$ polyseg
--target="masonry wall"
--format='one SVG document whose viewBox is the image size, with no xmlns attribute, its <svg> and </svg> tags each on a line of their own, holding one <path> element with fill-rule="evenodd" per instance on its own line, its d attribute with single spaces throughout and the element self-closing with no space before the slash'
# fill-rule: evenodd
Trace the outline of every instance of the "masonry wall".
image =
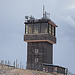
<svg viewBox="0 0 75 75">
<path fill-rule="evenodd" d="M 28 42 L 27 49 L 27 69 L 40 69 L 41 71 L 42 67 L 41 68 L 42 64 L 43 63 L 47 63 L 52 64 L 53 62 L 52 58 L 53 60 L 53 45 L 47 42 Z M 35 49 L 38 49 L 39 52 L 37 53 L 35 53 Z M 38 58 L 38 62 L 36 64 L 35 59 L 36 58 Z"/>
</svg>

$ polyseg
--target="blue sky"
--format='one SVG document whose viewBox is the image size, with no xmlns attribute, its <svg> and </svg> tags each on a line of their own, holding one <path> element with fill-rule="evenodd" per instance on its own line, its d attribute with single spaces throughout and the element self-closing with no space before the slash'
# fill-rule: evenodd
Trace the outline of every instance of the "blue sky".
<svg viewBox="0 0 75 75">
<path fill-rule="evenodd" d="M 22 64 L 25 66 L 27 58 L 27 42 L 26 44 L 23 40 L 23 36 L 25 31 L 24 20 L 25 22 L 25 15 L 33 15 L 36 19 L 37 17 L 37 19 L 42 17 L 42 14 L 43 10 L 42 12 L 43 5 L 44 3 L 46 11 L 50 13 L 50 16 L 51 20 L 55 22 L 58 26 L 57 31 L 56 29 L 57 44 L 54 45 L 53 56 L 54 64 L 63 66 L 67 68 L 68 67 L 70 71 L 73 71 L 71 72 L 75 73 L 75 58 L 74 60 L 75 54 L 75 0 L 0 0 L 0 60 L 6 60 L 15 61 L 13 60 L 18 59 L 18 64 L 20 60 L 21 62 L 22 60 Z"/>
</svg>

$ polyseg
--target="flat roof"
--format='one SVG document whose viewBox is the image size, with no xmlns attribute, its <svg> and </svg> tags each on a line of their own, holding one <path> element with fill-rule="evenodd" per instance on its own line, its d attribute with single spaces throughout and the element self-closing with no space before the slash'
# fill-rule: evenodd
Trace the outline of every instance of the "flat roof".
<svg viewBox="0 0 75 75">
<path fill-rule="evenodd" d="M 31 24 L 35 23 L 33 24 L 38 23 L 48 23 L 54 26 L 55 27 L 59 27 L 52 21 L 50 20 L 52 19 L 32 19 L 34 20 L 31 19 L 29 20 L 25 20 L 24 24 Z"/>
<path fill-rule="evenodd" d="M 61 66 L 50 64 L 46 63 L 42 63 L 42 65 L 48 66 L 57 67 L 65 69 L 67 68 Z"/>
</svg>

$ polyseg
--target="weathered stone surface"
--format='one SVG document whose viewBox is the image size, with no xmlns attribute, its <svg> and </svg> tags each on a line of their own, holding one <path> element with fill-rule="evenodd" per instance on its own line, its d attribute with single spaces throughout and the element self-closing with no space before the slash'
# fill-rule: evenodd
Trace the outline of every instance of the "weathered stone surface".
<svg viewBox="0 0 75 75">
<path fill-rule="evenodd" d="M 4 65 L 0 65 L 0 75 L 52 75 L 52 74 L 41 71 L 28 70 L 20 69 L 14 69 L 16 68 L 12 69 L 7 69 L 3 67 L 2 66 Z M 6 66 L 5 65 L 5 67 L 6 67 Z"/>
</svg>

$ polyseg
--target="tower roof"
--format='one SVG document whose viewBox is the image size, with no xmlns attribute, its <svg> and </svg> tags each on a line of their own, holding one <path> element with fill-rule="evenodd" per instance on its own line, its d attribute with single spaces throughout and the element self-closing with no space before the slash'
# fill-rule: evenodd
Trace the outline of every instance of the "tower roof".
<svg viewBox="0 0 75 75">
<path fill-rule="evenodd" d="M 33 19 L 27 20 L 25 20 L 24 24 L 28 24 L 41 23 L 49 23 L 51 25 L 55 27 L 59 27 L 52 21 L 50 20 L 52 19 L 45 19 L 41 18 L 43 19 L 35 19 L 31 20 Z"/>
</svg>

